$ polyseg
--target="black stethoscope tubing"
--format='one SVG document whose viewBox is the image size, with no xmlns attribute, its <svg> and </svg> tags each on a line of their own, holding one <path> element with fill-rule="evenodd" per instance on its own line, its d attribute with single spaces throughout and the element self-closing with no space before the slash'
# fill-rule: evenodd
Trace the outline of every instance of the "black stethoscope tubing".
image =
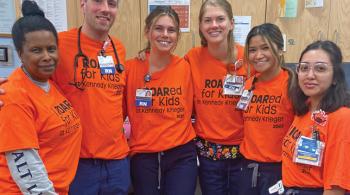
<svg viewBox="0 0 350 195">
<path fill-rule="evenodd" d="M 83 69 L 87 69 L 89 61 L 87 56 L 83 53 L 81 46 L 81 31 L 82 27 L 79 27 L 78 32 L 78 39 L 77 43 L 78 49 L 78 53 L 75 55 L 74 60 L 74 81 L 73 83 L 69 83 L 82 90 L 84 89 L 80 86 L 82 86 L 84 82 L 84 77 L 83 77 L 81 82 L 77 82 L 77 78 L 76 73 L 78 65 L 79 58 L 83 57 Z M 124 71 L 124 67 L 123 66 L 120 62 L 120 60 L 114 43 L 110 36 L 108 34 L 108 38 L 110 39 L 114 53 L 115 57 L 117 61 L 116 67 L 115 67 L 118 73 L 122 73 Z"/>
</svg>

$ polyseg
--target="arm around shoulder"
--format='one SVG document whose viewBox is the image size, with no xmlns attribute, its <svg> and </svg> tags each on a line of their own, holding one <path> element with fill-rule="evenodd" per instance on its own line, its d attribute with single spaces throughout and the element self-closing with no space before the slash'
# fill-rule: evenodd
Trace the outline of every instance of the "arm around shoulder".
<svg viewBox="0 0 350 195">
<path fill-rule="evenodd" d="M 8 80 L 4 78 L 0 78 L 0 86 Z M 0 95 L 1 95 L 5 94 L 5 90 L 2 88 L 0 88 Z M 1 108 L 4 104 L 3 100 L 2 102 L 1 100 L 0 98 L 0 110 Z"/>
</svg>

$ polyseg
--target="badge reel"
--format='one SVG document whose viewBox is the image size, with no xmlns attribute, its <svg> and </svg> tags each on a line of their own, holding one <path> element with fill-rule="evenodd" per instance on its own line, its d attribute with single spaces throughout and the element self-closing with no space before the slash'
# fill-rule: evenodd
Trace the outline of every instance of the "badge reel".
<svg viewBox="0 0 350 195">
<path fill-rule="evenodd" d="M 253 91 L 251 90 L 244 90 L 241 96 L 239 101 L 236 106 L 237 109 L 243 110 L 245 111 L 248 107 L 252 98 L 253 94 Z"/>
<path fill-rule="evenodd" d="M 137 89 L 136 92 L 136 98 L 135 103 L 137 107 L 148 107 L 152 106 L 152 90 L 147 89 L 143 88 L 145 89 Z M 146 74 L 144 78 L 145 82 L 149 82 L 151 80 L 151 76 L 148 74 Z"/>
<path fill-rule="evenodd" d="M 105 41 L 103 45 L 102 49 L 99 56 L 98 55 L 98 60 L 100 68 L 100 71 L 102 75 L 109 74 L 115 74 L 115 64 L 112 56 L 105 56 L 105 51 L 108 46 L 110 42 L 111 41 Z"/>
<path fill-rule="evenodd" d="M 237 66 L 241 66 L 242 60 L 239 60 L 234 63 L 235 70 L 233 75 L 229 74 L 228 74 L 224 77 L 223 92 L 224 95 L 242 95 L 244 88 L 244 77 L 242 76 L 237 76 L 236 73 Z"/>
</svg>

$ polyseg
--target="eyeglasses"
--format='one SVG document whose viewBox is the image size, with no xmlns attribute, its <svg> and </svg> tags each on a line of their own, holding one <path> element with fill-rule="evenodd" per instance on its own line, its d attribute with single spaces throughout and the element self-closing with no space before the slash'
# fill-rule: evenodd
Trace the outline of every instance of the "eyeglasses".
<svg viewBox="0 0 350 195">
<path fill-rule="evenodd" d="M 301 62 L 297 64 L 296 68 L 296 72 L 299 74 L 307 74 L 312 68 L 313 73 L 316 74 L 323 74 L 329 71 L 332 67 L 332 65 L 328 65 L 330 64 L 324 62 L 320 62 L 312 63 L 313 64 L 306 62 Z"/>
</svg>

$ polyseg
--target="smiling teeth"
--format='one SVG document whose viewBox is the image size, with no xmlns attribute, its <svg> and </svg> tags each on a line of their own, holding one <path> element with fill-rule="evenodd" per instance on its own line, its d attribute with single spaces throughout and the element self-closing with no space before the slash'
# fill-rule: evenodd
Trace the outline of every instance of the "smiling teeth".
<svg viewBox="0 0 350 195">
<path fill-rule="evenodd" d="M 209 35 L 214 36 L 216 36 L 220 34 L 220 32 L 212 32 L 210 33 L 209 34 Z"/>
<path fill-rule="evenodd" d="M 108 20 L 110 19 L 107 17 L 101 16 L 96 17 L 99 19 L 103 19 Z"/>
<path fill-rule="evenodd" d="M 160 44 L 165 46 L 169 45 L 169 43 L 165 41 L 160 41 Z"/>
</svg>

